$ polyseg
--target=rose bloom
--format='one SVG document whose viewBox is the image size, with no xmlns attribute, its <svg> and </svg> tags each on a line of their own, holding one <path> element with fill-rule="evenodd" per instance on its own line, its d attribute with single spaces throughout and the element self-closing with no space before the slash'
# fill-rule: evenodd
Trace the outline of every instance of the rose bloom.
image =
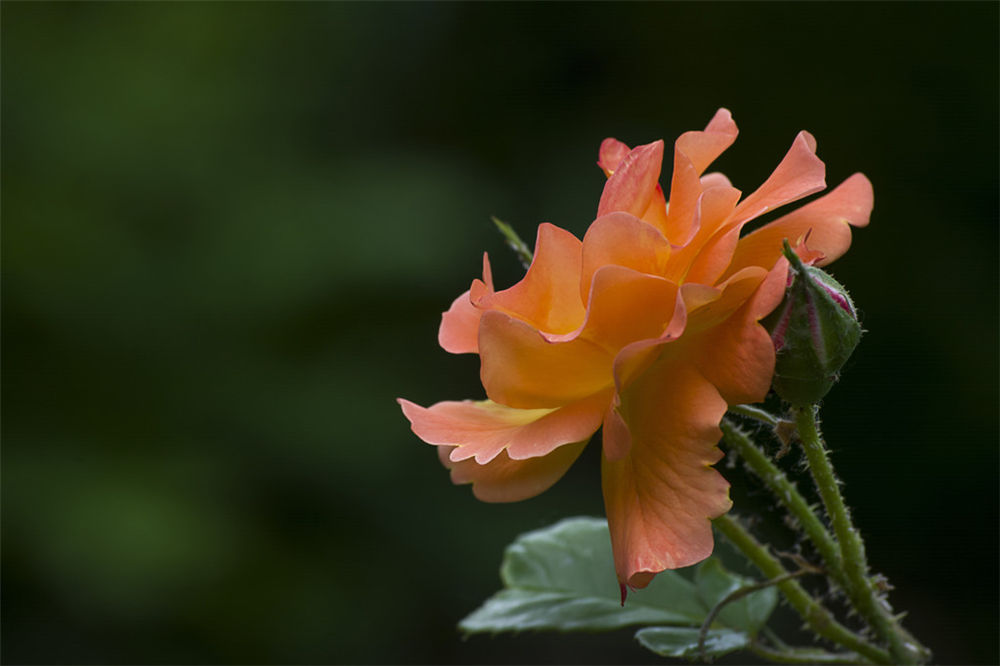
<svg viewBox="0 0 1000 666">
<path fill-rule="evenodd" d="M 486 401 L 443 401 L 426 408 L 400 398 L 399 402 L 416 435 L 436 447 L 455 484 L 471 483 L 474 495 L 485 502 L 512 502 L 538 495 L 560 479 L 598 428 L 603 426 L 602 485 L 618 580 L 622 587 L 644 588 L 658 571 L 692 565 L 712 554 L 713 542 L 710 520 L 730 510 L 729 485 L 712 466 L 721 459 L 719 424 L 729 405 L 762 401 L 769 390 L 775 365 L 775 346 L 759 322 L 782 300 L 788 269 L 781 242 L 787 238 L 804 262 L 822 266 L 841 256 L 851 244 L 850 226 L 866 226 L 873 204 L 873 189 L 864 174 L 853 175 L 829 193 L 741 237 L 743 226 L 758 216 L 825 188 L 825 165 L 815 154 L 816 142 L 809 133 L 800 131 L 782 162 L 758 189 L 745 198 L 722 173 L 703 173 L 734 141 L 738 131 L 729 111 L 720 108 L 704 130 L 684 133 L 675 142 L 669 206 L 659 184 L 664 148 L 662 140 L 633 148 L 609 137 L 600 147 L 598 164 L 608 177 L 594 220 L 582 240 L 550 223 L 539 226 L 533 260 L 522 281 L 507 289 L 496 291 L 485 255 L 482 276 L 444 312 L 438 340 L 447 352 L 479 354 Z"/>
</svg>

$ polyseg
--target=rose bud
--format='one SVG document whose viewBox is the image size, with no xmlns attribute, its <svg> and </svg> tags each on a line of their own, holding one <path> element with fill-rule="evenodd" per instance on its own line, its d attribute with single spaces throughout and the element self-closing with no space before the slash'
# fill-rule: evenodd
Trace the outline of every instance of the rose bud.
<svg viewBox="0 0 1000 666">
<path fill-rule="evenodd" d="M 839 371 L 857 346 L 862 332 L 853 303 L 844 287 L 821 269 L 804 265 L 785 239 L 784 253 L 791 266 L 789 281 L 783 303 L 763 322 L 771 334 L 777 354 L 772 388 L 783 400 L 797 407 L 816 403 L 826 395 L 838 378 Z"/>
</svg>

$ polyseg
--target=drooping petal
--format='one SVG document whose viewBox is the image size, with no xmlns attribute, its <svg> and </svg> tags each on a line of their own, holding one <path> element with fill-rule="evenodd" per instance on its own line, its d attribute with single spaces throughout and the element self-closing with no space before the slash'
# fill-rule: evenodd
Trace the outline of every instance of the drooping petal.
<svg viewBox="0 0 1000 666">
<path fill-rule="evenodd" d="M 527 409 L 560 407 L 599 392 L 610 386 L 612 357 L 606 350 L 589 340 L 579 337 L 568 341 L 555 343 L 548 340 L 535 328 L 502 312 L 488 311 L 483 314 L 479 332 L 479 345 L 481 360 L 481 380 L 490 400 L 512 407 Z"/>
<path fill-rule="evenodd" d="M 481 299 L 479 308 L 497 310 L 511 315 L 530 324 L 538 330 L 554 333 L 564 333 L 574 330 L 583 322 L 585 311 L 579 292 L 582 243 L 568 231 L 547 223 L 539 225 L 533 261 L 524 278 L 514 286 Z"/>
<path fill-rule="evenodd" d="M 483 280 L 473 287 L 480 293 L 472 294 L 472 288 L 459 296 L 442 316 L 438 339 L 441 347 L 451 353 L 478 353 L 478 329 L 482 311 L 474 305 L 474 300 L 478 301 L 484 293 L 493 294 L 493 280 L 488 255 L 484 252 L 483 261 Z"/>
<path fill-rule="evenodd" d="M 597 217 L 616 211 L 626 212 L 639 217 L 645 213 L 655 192 L 661 170 L 663 153 L 663 142 L 661 140 L 634 148 L 621 161 L 605 185 L 598 207 Z"/>
<path fill-rule="evenodd" d="M 683 246 L 689 243 L 697 231 L 695 216 L 698 200 L 703 190 L 701 175 L 713 161 L 735 141 L 738 131 L 729 111 L 725 109 L 719 109 L 704 131 L 683 133 L 675 142 L 673 171 L 670 192 L 670 203 L 664 232 L 674 246 Z"/>
<path fill-rule="evenodd" d="M 493 461 L 503 450 L 513 461 L 544 456 L 561 446 L 586 440 L 600 427 L 611 398 L 611 392 L 607 391 L 558 409 L 516 409 L 488 401 L 444 401 L 425 408 L 403 399 L 398 401 L 415 434 L 427 443 L 451 448 L 450 461 L 455 462 L 472 458 L 480 465 Z"/>
<path fill-rule="evenodd" d="M 687 326 L 687 315 L 686 298 L 679 295 L 690 286 L 684 285 L 679 288 L 670 320 L 666 323 L 660 335 L 635 341 L 623 347 L 614 359 L 613 370 L 616 390 L 619 397 L 658 357 L 662 346 L 675 341 L 680 338 Z M 717 298 L 717 290 L 706 288 L 713 293 L 712 298 Z"/>
<path fill-rule="evenodd" d="M 793 247 L 797 245 L 808 235 L 807 245 L 810 250 L 822 252 L 824 256 L 816 265 L 824 266 L 843 255 L 851 244 L 851 226 L 863 227 L 868 224 L 873 205 L 873 191 L 870 181 L 861 173 L 853 175 L 832 191 L 796 210 L 752 232 L 740 240 L 734 254 L 733 259 L 726 273 L 730 275 L 748 266 L 754 265 L 770 268 L 782 254 L 782 239 L 787 238 Z"/>
<path fill-rule="evenodd" d="M 546 456 L 513 461 L 504 451 L 486 465 L 480 465 L 472 459 L 455 462 L 449 461 L 450 447 L 444 446 L 438 447 L 439 458 L 444 466 L 450 469 L 452 482 L 456 484 L 473 484 L 473 494 L 481 501 L 494 503 L 515 502 L 533 497 L 547 490 L 561 478 L 584 449 L 587 441 L 558 447 Z"/>
<path fill-rule="evenodd" d="M 803 131 L 796 136 L 791 147 L 779 165 L 759 188 L 740 202 L 730 222 L 742 224 L 766 212 L 819 191 L 825 188 L 825 165 L 816 155 L 816 141 L 810 133 Z"/>
<path fill-rule="evenodd" d="M 582 248 L 582 264 L 580 285 L 581 297 L 585 302 L 589 295 L 593 275 L 599 268 L 609 265 L 624 266 L 643 273 L 660 276 L 666 272 L 671 251 L 670 245 L 658 229 L 632 215 L 622 212 L 614 212 L 598 218 L 591 225 L 584 236 Z"/>
<path fill-rule="evenodd" d="M 712 554 L 713 542 L 710 520 L 729 510 L 728 482 L 712 467 L 723 455 L 716 445 L 721 435 L 718 425 L 727 405 L 713 385 L 688 361 L 666 353 L 623 394 L 621 411 L 631 436 L 631 446 L 626 455 L 615 461 L 605 457 L 602 464 L 602 482 L 617 575 L 620 583 L 643 588 L 657 572 L 693 564 Z"/>
</svg>

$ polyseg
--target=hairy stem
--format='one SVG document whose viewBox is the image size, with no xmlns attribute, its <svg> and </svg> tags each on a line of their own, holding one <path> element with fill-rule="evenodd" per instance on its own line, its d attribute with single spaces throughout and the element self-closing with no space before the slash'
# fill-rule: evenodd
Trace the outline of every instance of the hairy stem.
<svg viewBox="0 0 1000 666">
<path fill-rule="evenodd" d="M 755 641 L 749 648 L 751 652 L 774 663 L 785 664 L 854 664 L 863 663 L 858 655 L 854 653 L 832 653 L 821 649 L 811 648 L 788 648 L 776 649 L 765 646 Z"/>
<path fill-rule="evenodd" d="M 889 607 L 880 596 L 868 574 L 868 565 L 863 542 L 857 529 L 853 526 L 818 427 L 815 406 L 798 409 L 795 413 L 796 427 L 806 455 L 811 473 L 818 489 L 840 547 L 844 571 L 845 588 L 854 606 L 888 645 L 894 663 L 907 665 L 924 663 L 930 656 L 929 651 L 904 630 L 893 616 Z"/>
<path fill-rule="evenodd" d="M 775 496 L 797 520 L 802 529 L 815 546 L 823 559 L 827 570 L 836 583 L 846 588 L 846 580 L 840 551 L 834 539 L 805 499 L 786 475 L 743 431 L 726 419 L 720 424 L 725 440 L 729 446 L 738 452 L 753 473 L 759 477 Z"/>
<path fill-rule="evenodd" d="M 743 404 L 733 405 L 728 407 L 728 411 L 734 414 L 756 420 L 765 424 L 773 428 L 778 425 L 780 419 L 763 409 L 752 405 Z"/>
<path fill-rule="evenodd" d="M 861 637 L 842 625 L 794 579 L 787 579 L 777 584 L 778 588 L 811 629 L 818 635 L 855 652 L 874 663 L 885 664 L 895 663 L 893 658 L 884 650 L 867 642 Z M 789 574 L 777 558 L 771 554 L 766 546 L 761 544 L 731 515 L 724 515 L 712 521 L 715 527 L 755 565 L 766 578 L 775 579 Z"/>
</svg>

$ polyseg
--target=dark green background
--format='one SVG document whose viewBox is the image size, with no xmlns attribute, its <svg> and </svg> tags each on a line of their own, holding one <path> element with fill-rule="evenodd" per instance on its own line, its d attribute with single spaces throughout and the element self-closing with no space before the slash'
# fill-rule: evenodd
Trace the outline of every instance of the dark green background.
<svg viewBox="0 0 1000 666">
<path fill-rule="evenodd" d="M 801 128 L 815 133 L 831 186 L 860 169 L 876 186 L 874 218 L 833 272 L 851 288 L 869 332 L 823 413 L 834 456 L 874 565 L 897 585 L 892 599 L 943 663 L 997 663 L 997 160 L 998 4 L 364 4 L 4 3 L 2 7 L 3 401 L 3 659 L 4 663 L 654 662 L 629 635 L 458 639 L 454 624 L 496 588 L 500 549 L 517 534 L 569 515 L 602 513 L 595 445 L 562 482 L 539 499 L 513 505 L 483 505 L 449 483 L 432 449 L 412 436 L 393 399 L 401 395 L 421 403 L 481 396 L 475 358 L 450 356 L 435 346 L 439 312 L 478 274 L 483 249 L 490 251 L 501 286 L 517 280 L 519 267 L 488 222 L 495 213 L 529 236 L 545 220 L 582 234 L 594 214 L 604 178 L 594 163 L 599 142 L 609 134 L 635 144 L 702 127 L 720 105 L 731 109 L 743 133 L 718 164 L 746 192 L 764 180 Z M 739 509 L 763 501 L 735 471 L 726 468 Z"/>
</svg>

